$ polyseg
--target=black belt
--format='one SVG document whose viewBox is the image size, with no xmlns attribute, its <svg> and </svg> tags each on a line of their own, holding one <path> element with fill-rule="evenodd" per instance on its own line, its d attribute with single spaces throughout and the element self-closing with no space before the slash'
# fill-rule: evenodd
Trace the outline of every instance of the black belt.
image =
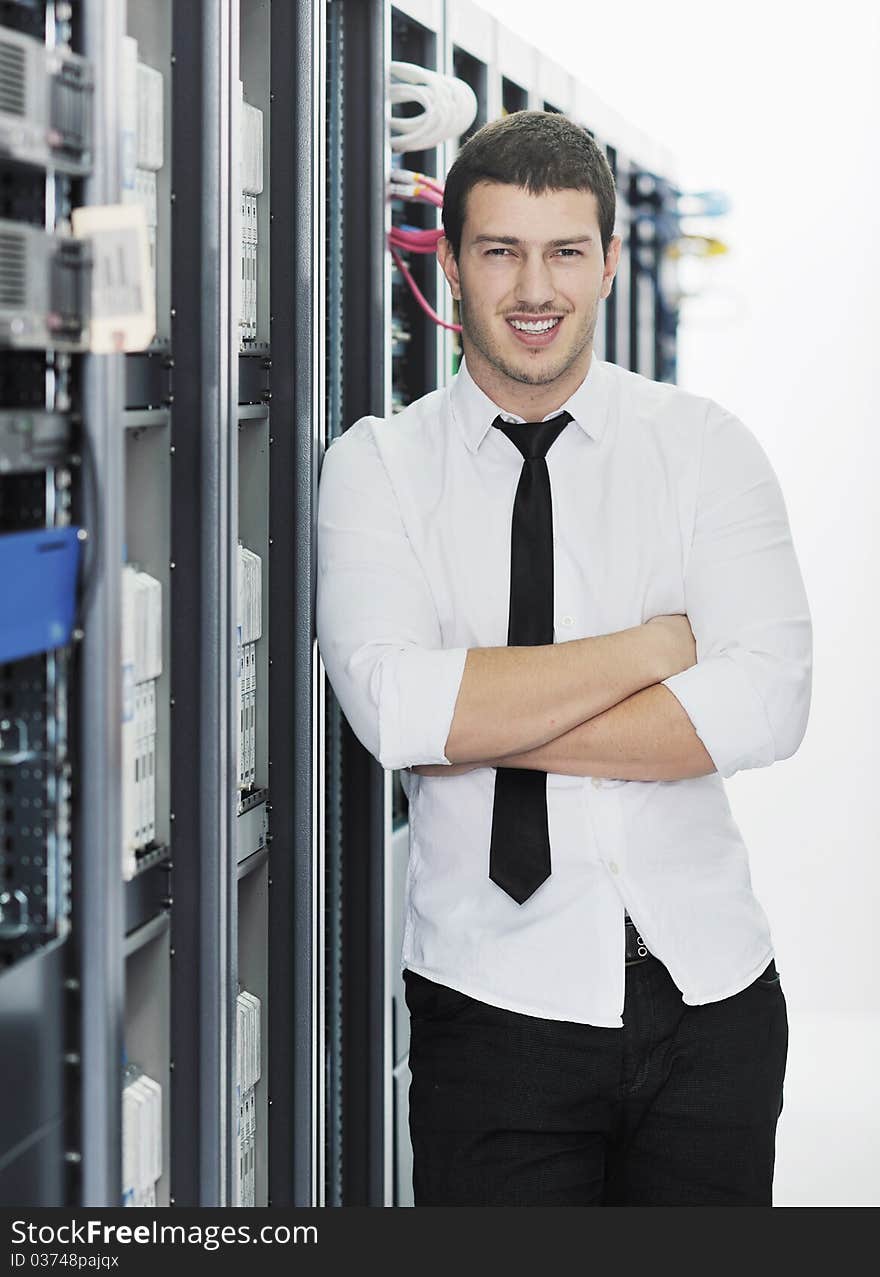
<svg viewBox="0 0 880 1277">
<path fill-rule="evenodd" d="M 645 961 L 653 956 L 647 948 L 634 921 L 625 913 L 625 966 Z"/>
</svg>

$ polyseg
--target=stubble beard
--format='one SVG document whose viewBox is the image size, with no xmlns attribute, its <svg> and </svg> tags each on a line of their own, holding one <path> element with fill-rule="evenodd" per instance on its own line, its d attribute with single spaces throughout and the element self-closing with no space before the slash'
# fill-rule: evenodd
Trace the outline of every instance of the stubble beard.
<svg viewBox="0 0 880 1277">
<path fill-rule="evenodd" d="M 473 320 L 463 292 L 459 302 L 459 312 L 463 334 L 498 373 L 520 384 L 533 385 L 545 385 L 565 375 L 593 341 L 598 315 L 599 297 L 595 302 L 591 315 L 584 321 L 575 341 L 573 349 L 568 357 L 562 356 L 562 363 L 541 360 L 540 366 L 535 358 L 535 372 L 510 364 L 493 342 L 488 328 Z"/>
</svg>

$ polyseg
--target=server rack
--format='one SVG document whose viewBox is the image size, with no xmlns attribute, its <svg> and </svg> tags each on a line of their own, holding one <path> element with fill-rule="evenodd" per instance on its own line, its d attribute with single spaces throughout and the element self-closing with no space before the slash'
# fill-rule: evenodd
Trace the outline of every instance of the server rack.
<svg viewBox="0 0 880 1277">
<path fill-rule="evenodd" d="M 162 1160 L 154 1189 L 157 1204 L 311 1204 L 320 1198 L 323 1119 L 319 924 L 321 916 L 316 655 L 312 630 L 314 498 L 322 405 L 318 349 L 323 300 L 323 6 L 251 0 L 88 0 L 79 7 L 47 0 L 0 4 L 0 112 L 12 103 L 15 33 L 83 55 L 93 88 L 93 145 L 84 162 L 51 156 L 41 165 L 16 155 L 24 129 L 0 131 L 0 216 L 52 230 L 76 206 L 150 199 L 158 327 L 148 348 L 127 355 L 12 348 L 0 337 L 0 532 L 83 527 L 88 607 L 65 644 L 2 664 L 1 759 L 6 880 L 24 897 L 22 867 L 45 890 L 45 847 L 52 851 L 57 923 L 28 938 L 5 936 L 0 1011 L 8 1048 L 0 1131 L 0 1201 L 25 1205 L 119 1205 L 123 1187 L 123 1083 L 135 1065 L 162 1087 Z M 125 743 L 123 559 L 162 587 L 161 670 L 153 681 L 155 818 L 143 825 L 123 876 Z M 161 75 L 162 152 L 136 173 L 140 192 L 127 192 L 132 140 L 122 67 L 132 55 L 131 37 L 155 91 Z M 255 1126 L 244 1183 L 239 1168 L 239 988 L 259 998 L 262 1072 L 251 1080 L 247 1118 Z M 240 771 L 239 540 L 251 551 L 249 578 L 261 581 L 261 606 L 250 600 L 247 661 L 247 772 Z M 240 178 L 242 102 L 262 112 L 264 142 L 258 177 Z M 14 759 L 4 714 L 28 721 L 28 742 L 48 757 L 38 777 Z M 52 836 L 25 813 L 39 802 Z M 259 188 L 242 209 L 242 181 Z"/>
<path fill-rule="evenodd" d="M 311 621 L 314 580 L 313 504 L 323 407 L 318 353 L 323 311 L 323 5 L 237 0 L 233 4 L 174 5 L 175 83 L 198 86 L 197 111 L 177 112 L 175 181 L 177 329 L 190 375 L 178 413 L 202 426 L 187 437 L 185 465 L 176 456 L 173 509 L 199 590 L 186 592 L 180 577 L 178 644 L 187 669 L 179 684 L 184 701 L 175 837 L 181 839 L 181 810 L 196 857 L 175 864 L 175 905 L 188 923 L 174 940 L 180 994 L 173 1003 L 174 1097 L 180 1114 L 197 1113 L 198 1139 L 179 1143 L 172 1167 L 178 1203 L 237 1203 L 236 1009 L 239 987 L 260 998 L 262 1072 L 255 1090 L 255 1205 L 319 1204 L 323 1127 L 321 1076 L 315 1053 L 321 1029 L 322 844 L 318 836 L 320 767 L 315 652 Z M 250 779 L 237 787 L 239 542 L 260 557 L 262 637 L 256 642 L 253 770 Z M 242 207 L 240 182 L 242 101 L 263 112 L 262 189 L 249 216 Z M 251 327 L 241 329 L 244 216 L 256 227 Z M 192 475 L 201 474 L 200 508 L 193 500 Z M 191 164 L 201 136 L 201 171 Z"/>
<path fill-rule="evenodd" d="M 49 559 L 15 562 L 13 571 L 33 574 L 50 628 L 43 642 L 16 643 L 10 613 L 4 617 L 0 765 L 3 800 L 0 1010 L 4 1040 L 4 1097 L 0 1126 L 0 1194 L 9 1204 L 62 1200 L 78 1170 L 82 1063 L 77 1026 L 78 1008 L 94 1017 L 98 992 L 121 1004 L 120 979 L 104 982 L 106 953 L 92 944 L 95 980 L 81 980 L 74 956 L 83 904 L 78 828 L 95 835 L 113 824 L 113 810 L 72 809 L 72 786 L 90 729 L 102 726 L 116 690 L 100 673 L 106 635 L 83 619 L 100 611 L 106 599 L 100 576 L 101 544 L 91 538 L 84 573 L 91 592 L 79 596 L 76 628 L 60 624 L 61 594 L 70 598 L 72 580 L 50 586 Z M 0 520 L 9 588 L 10 537 L 53 528 L 58 535 L 42 545 L 62 542 L 61 530 L 79 525 L 85 537 L 100 502 L 94 473 L 119 462 L 100 410 L 118 396 L 120 360 L 98 361 L 80 351 L 86 315 L 84 285 L 89 273 L 88 253 L 78 257 L 79 284 L 73 285 L 63 264 L 77 246 L 55 240 L 50 267 L 52 288 L 42 303 L 25 282 L 38 277 L 38 228 L 50 236 L 64 228 L 75 205 L 100 198 L 113 178 L 114 160 L 100 151 L 108 129 L 109 105 L 98 83 L 107 53 L 89 5 L 74 14 L 69 5 L 5 5 L 0 10 L 3 139 L 0 148 L 0 216 L 4 217 L 0 354 Z M 113 740 L 95 742 L 96 767 L 114 771 Z M 52 308 L 63 322 L 23 342 L 29 323 L 36 334 L 41 305 L 44 319 Z M 91 674 L 91 696 L 81 703 L 75 689 Z M 97 865 L 91 881 L 96 898 L 106 885 Z M 17 231 L 35 227 L 30 245 L 24 248 Z M 103 1038 L 98 1054 L 113 1050 L 114 1041 Z M 112 516 L 102 521 L 111 539 L 115 531 Z"/>
</svg>

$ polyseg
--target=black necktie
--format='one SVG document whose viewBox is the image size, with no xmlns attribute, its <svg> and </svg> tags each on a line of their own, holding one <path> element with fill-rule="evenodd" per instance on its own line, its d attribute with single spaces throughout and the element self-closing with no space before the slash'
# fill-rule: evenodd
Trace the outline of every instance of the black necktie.
<svg viewBox="0 0 880 1277">
<path fill-rule="evenodd" d="M 524 459 L 514 502 L 512 523 L 508 646 L 545 645 L 554 642 L 554 588 L 552 510 L 550 482 L 545 455 L 573 416 L 565 410 L 551 419 L 540 422 L 509 423 L 499 416 L 493 423 L 517 446 Z M 496 772 L 490 852 L 489 877 L 521 905 L 551 874 L 545 771 L 499 767 Z"/>
</svg>

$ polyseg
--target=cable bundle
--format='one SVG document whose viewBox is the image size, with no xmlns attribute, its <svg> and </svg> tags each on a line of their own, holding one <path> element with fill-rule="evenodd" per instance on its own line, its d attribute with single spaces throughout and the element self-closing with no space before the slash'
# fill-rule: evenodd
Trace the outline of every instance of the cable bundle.
<svg viewBox="0 0 880 1277">
<path fill-rule="evenodd" d="M 390 115 L 391 151 L 398 153 L 428 150 L 464 133 L 477 117 L 478 103 L 473 89 L 459 78 L 442 74 L 416 64 L 400 61 L 391 61 L 388 100 L 393 105 L 416 103 L 423 109 L 414 116 Z M 424 254 L 434 253 L 443 230 L 409 227 L 393 227 L 389 234 L 389 247 L 396 264 L 424 312 L 437 324 L 457 332 L 461 331 L 460 325 L 447 323 L 435 312 L 419 289 L 399 250 Z M 442 208 L 443 185 L 426 175 L 403 169 L 394 169 L 389 180 L 389 197 L 427 203 Z"/>
<path fill-rule="evenodd" d="M 392 78 L 387 91 L 390 104 L 415 103 L 424 107 L 418 115 L 406 117 L 391 115 L 391 149 L 396 152 L 410 152 L 430 149 L 449 139 L 464 134 L 477 116 L 478 104 L 474 91 L 463 81 L 408 62 L 393 61 L 389 64 Z"/>
<path fill-rule="evenodd" d="M 389 247 L 395 262 L 424 312 L 437 324 L 457 332 L 461 331 L 461 325 L 447 323 L 435 312 L 421 292 L 398 250 L 422 254 L 435 254 L 437 242 L 443 235 L 442 228 L 429 229 L 406 226 L 392 226 L 388 236 Z M 389 197 L 427 203 L 437 207 L 443 207 L 443 185 L 428 175 L 396 167 L 391 173 L 388 190 Z"/>
<path fill-rule="evenodd" d="M 442 207 L 444 184 L 429 176 L 412 170 L 394 167 L 391 172 L 389 180 L 389 194 L 394 198 L 417 200 Z"/>
</svg>

